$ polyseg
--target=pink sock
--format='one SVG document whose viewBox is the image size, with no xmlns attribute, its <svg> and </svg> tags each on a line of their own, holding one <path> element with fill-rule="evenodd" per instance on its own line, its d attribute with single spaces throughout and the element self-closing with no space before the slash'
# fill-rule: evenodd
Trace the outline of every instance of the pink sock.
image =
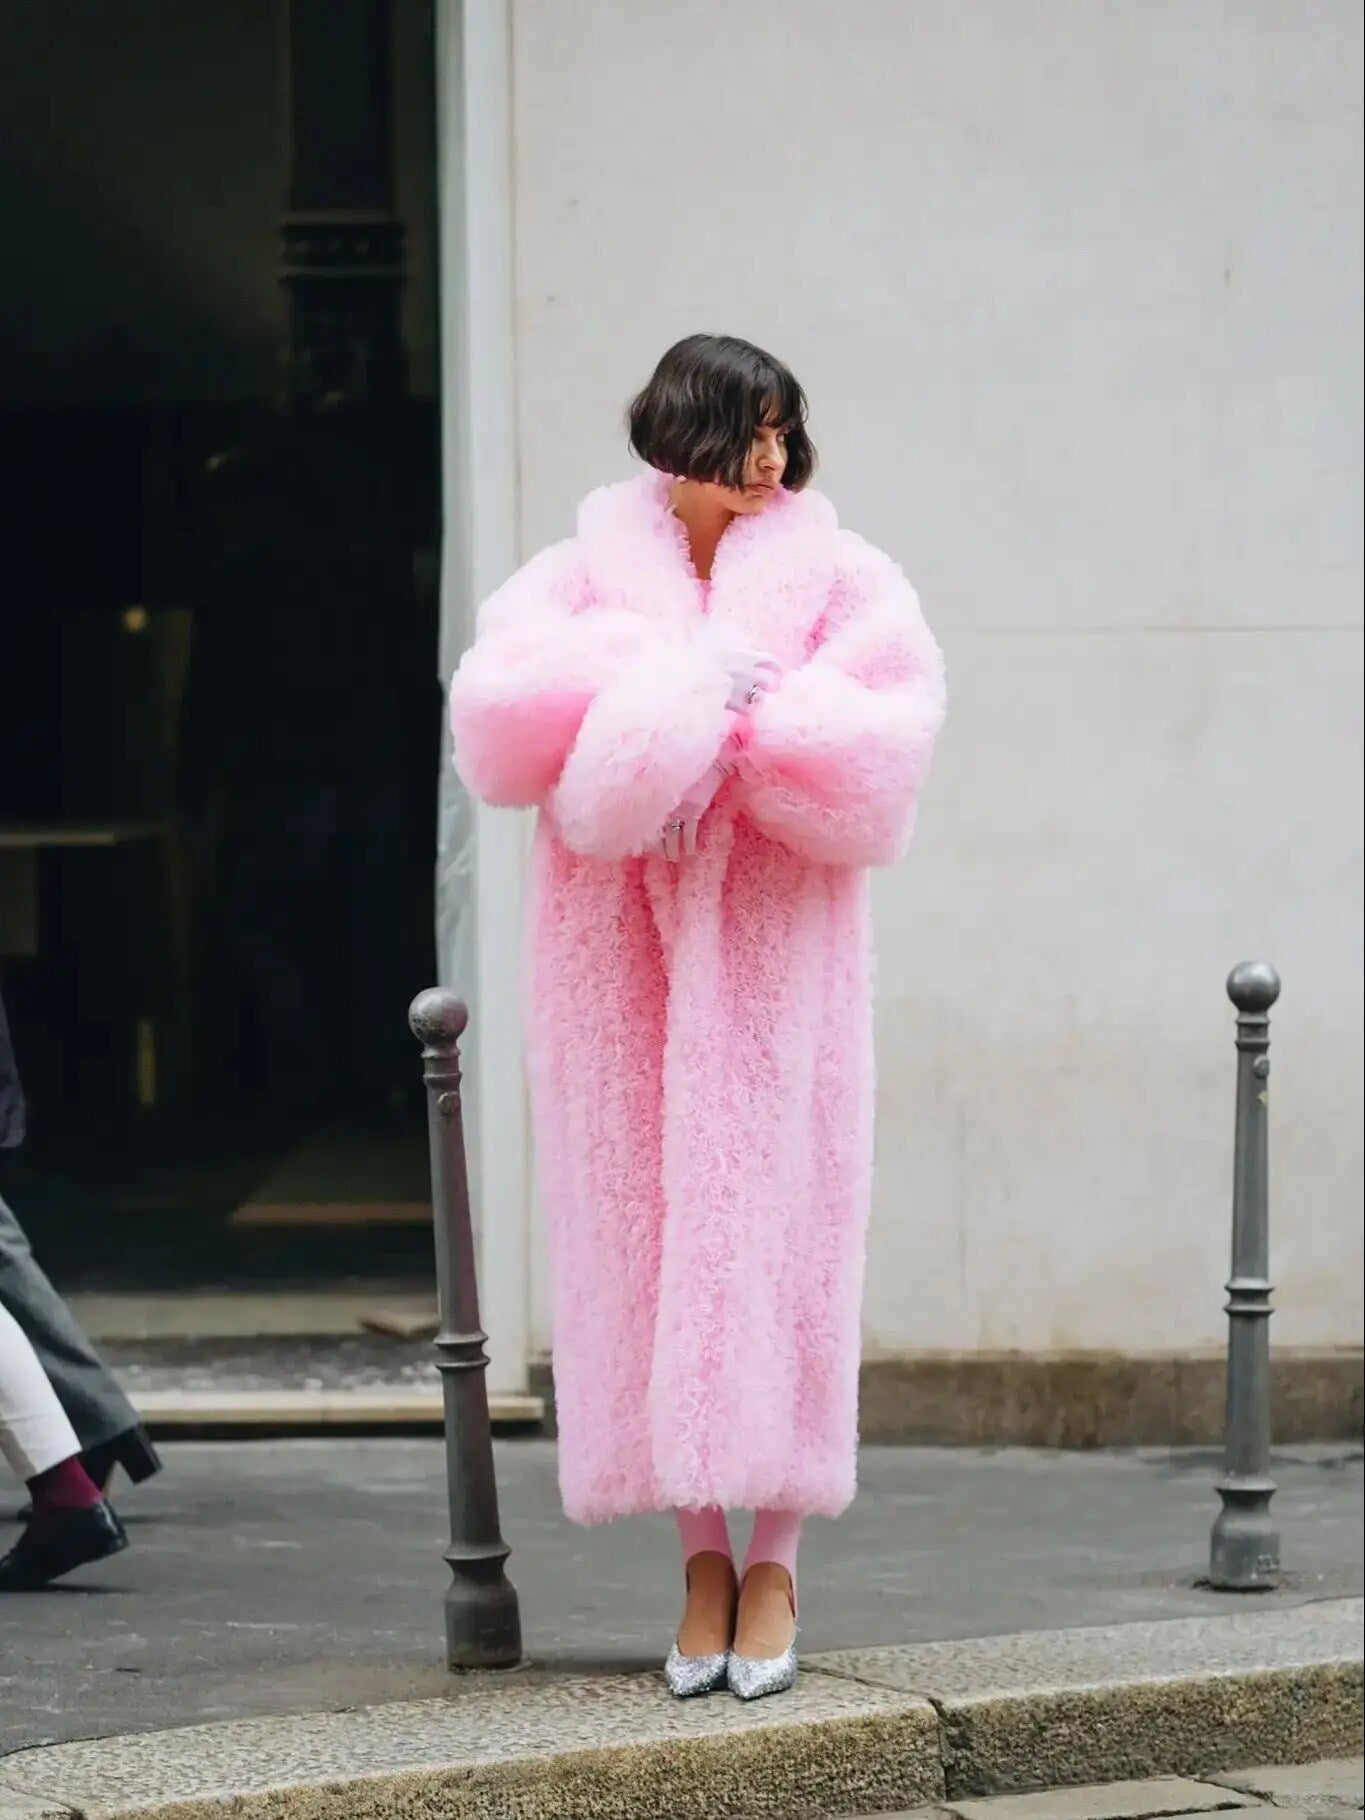
<svg viewBox="0 0 1365 1820">
<path fill-rule="evenodd" d="M 78 1455 L 74 1455 L 27 1481 L 36 1518 L 60 1511 L 89 1508 L 102 1502 L 102 1494 L 85 1470 Z"/>
<path fill-rule="evenodd" d="M 783 1566 L 791 1577 L 794 1596 L 797 1577 L 797 1559 L 803 1519 L 799 1513 L 770 1509 L 759 1509 L 755 1514 L 753 1533 L 744 1564 L 744 1573 L 757 1562 L 772 1562 Z"/>
<path fill-rule="evenodd" d="M 685 1565 L 694 1555 L 705 1552 L 716 1552 L 732 1559 L 732 1552 L 725 1512 L 717 1506 L 698 1510 L 676 1509 L 675 1514 Z"/>
</svg>

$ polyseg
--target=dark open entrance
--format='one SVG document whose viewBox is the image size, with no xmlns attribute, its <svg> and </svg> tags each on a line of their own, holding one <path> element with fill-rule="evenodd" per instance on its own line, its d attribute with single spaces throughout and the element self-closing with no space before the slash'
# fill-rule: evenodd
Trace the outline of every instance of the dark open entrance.
<svg viewBox="0 0 1365 1820">
<path fill-rule="evenodd" d="M 403 1275 L 428 1271 L 422 1118 L 405 1003 L 435 973 L 430 930 L 440 701 L 435 677 L 438 466 L 433 22 L 427 0 L 88 0 L 76 9 L 20 0 L 0 17 L 0 191 L 7 234 L 0 389 L 4 597 L 0 676 L 0 967 L 31 1111 L 31 1142 L 4 1187 L 64 1287 L 119 1288 Z"/>
</svg>

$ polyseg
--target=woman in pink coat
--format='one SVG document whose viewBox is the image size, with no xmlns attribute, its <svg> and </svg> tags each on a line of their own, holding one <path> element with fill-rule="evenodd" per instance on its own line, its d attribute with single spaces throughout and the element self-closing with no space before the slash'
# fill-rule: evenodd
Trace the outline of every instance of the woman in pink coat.
<svg viewBox="0 0 1365 1820">
<path fill-rule="evenodd" d="M 537 808 L 527 952 L 526 1031 L 539 1168 L 550 1239 L 561 1488 L 567 1515 L 583 1523 L 672 1508 L 681 1533 L 688 1601 L 665 1672 L 679 1695 L 727 1685 L 749 1699 L 795 1679 L 795 1554 L 803 1514 L 838 1514 L 854 1495 L 859 1338 L 874 1099 L 868 870 L 903 854 L 944 708 L 942 658 L 896 563 L 839 525 L 831 505 L 805 487 L 814 467 L 803 392 L 785 366 L 741 340 L 697 335 L 669 351 L 631 410 L 631 445 L 650 471 L 585 499 L 574 536 L 540 553 L 488 601 L 450 692 L 458 768 L 469 790 L 490 804 Z M 757 1512 L 744 1571 L 734 1572 L 725 1511 Z"/>
</svg>

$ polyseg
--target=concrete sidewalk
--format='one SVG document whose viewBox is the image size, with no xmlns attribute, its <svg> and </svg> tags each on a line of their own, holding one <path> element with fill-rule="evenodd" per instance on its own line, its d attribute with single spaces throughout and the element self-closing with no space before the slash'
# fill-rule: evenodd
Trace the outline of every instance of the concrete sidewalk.
<svg viewBox="0 0 1365 1820">
<path fill-rule="evenodd" d="M 678 1612 L 672 1523 L 662 1516 L 585 1532 L 566 1525 L 558 1510 L 551 1443 L 507 1440 L 497 1448 L 502 1499 L 530 1666 L 509 1676 L 450 1677 L 440 1664 L 444 1525 L 442 1448 L 431 1441 L 334 1440 L 172 1446 L 162 1478 L 118 1497 L 134 1538 L 131 1552 L 46 1594 L 7 1597 L 0 1606 L 0 1755 L 0 1820 L 47 1811 L 207 1820 L 229 1811 L 245 1817 L 623 1817 L 817 1816 L 916 1807 L 944 1795 L 1138 1775 L 1190 1773 L 1359 1750 L 1362 1474 L 1358 1451 L 1301 1449 L 1276 1459 L 1288 1581 L 1281 1593 L 1238 1599 L 1200 1588 L 1217 1462 L 1207 1455 L 866 1450 L 860 1500 L 839 1524 L 811 1523 L 803 1556 L 803 1677 L 794 1694 L 747 1709 L 724 1697 L 683 1707 L 667 1699 L 656 1672 Z"/>
<path fill-rule="evenodd" d="M 1362 1601 L 1344 1600 L 1238 1614 L 809 1657 L 793 1691 L 748 1708 L 725 1695 L 681 1703 L 670 1698 L 657 1676 L 472 1675 L 442 1698 L 351 1711 L 244 1721 L 22 1751 L 0 1761 L 0 1820 L 759 1820 L 817 1820 L 950 1803 L 1010 1790 L 1053 1789 L 1057 1805 L 1034 1805 L 1027 1820 L 1105 1820 L 1103 1807 L 1064 1805 L 1066 1787 L 1125 1778 L 1178 1777 L 1178 1803 L 1109 1806 L 1108 1815 L 1188 1814 L 1198 1806 L 1196 1786 L 1240 1765 L 1312 1762 L 1360 1750 Z M 1249 1806 L 1228 1789 L 1202 1806 Z"/>
<path fill-rule="evenodd" d="M 117 1496 L 134 1544 L 128 1553 L 47 1593 L 7 1597 L 0 1606 L 0 1751 L 71 1737 L 440 1695 L 450 1686 L 441 1662 L 445 1526 L 443 1456 L 439 1442 L 338 1440 L 171 1445 L 161 1477 Z M 840 1523 L 811 1522 L 803 1555 L 803 1644 L 811 1653 L 1245 1611 L 1248 1600 L 1198 1589 L 1215 1504 L 1212 1456 L 865 1449 L 859 1501 Z M 528 1656 L 559 1674 L 654 1671 L 677 1619 L 678 1581 L 672 1525 L 665 1516 L 581 1531 L 559 1514 L 552 1443 L 510 1440 L 497 1444 L 500 1490 Z M 1342 1448 L 1297 1451 L 1276 1460 L 1287 1590 L 1252 1598 L 1256 1610 L 1362 1592 L 1362 1472 L 1359 1454 Z"/>
</svg>

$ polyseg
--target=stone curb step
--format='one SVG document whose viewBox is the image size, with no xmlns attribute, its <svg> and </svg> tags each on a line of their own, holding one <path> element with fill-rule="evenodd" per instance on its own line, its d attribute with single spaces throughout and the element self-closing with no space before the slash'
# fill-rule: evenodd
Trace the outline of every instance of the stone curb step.
<svg viewBox="0 0 1365 1820">
<path fill-rule="evenodd" d="M 87 1820 L 724 1820 L 814 1820 L 882 1813 L 975 1795 L 1166 1775 L 1206 1777 L 1253 1764 L 1309 1762 L 1360 1753 L 1364 1601 L 1353 1599 L 1259 1613 L 1038 1633 L 811 1657 L 792 1693 L 745 1707 L 725 1696 L 682 1703 L 669 1699 L 657 1675 L 559 1676 L 535 1669 L 452 1679 L 450 1697 L 353 1711 L 258 1719 L 32 1749 L 0 1761 L 0 1820 L 81 1815 Z"/>
<path fill-rule="evenodd" d="M 440 1388 L 401 1384 L 331 1389 L 293 1389 L 132 1391 L 135 1408 L 154 1435 L 183 1435 L 186 1430 L 301 1431 L 339 1427 L 368 1427 L 430 1431 L 442 1428 L 443 1410 Z M 539 1426 L 545 1413 L 541 1397 L 495 1394 L 489 1397 L 490 1418 L 498 1426 Z"/>
<path fill-rule="evenodd" d="M 418 1319 L 432 1311 L 433 1290 L 408 1283 L 373 1280 L 330 1288 L 147 1291 L 141 1292 L 75 1292 L 67 1298 L 73 1313 L 93 1339 L 102 1344 L 128 1342 L 316 1337 L 342 1338 L 363 1332 L 371 1313 L 396 1311 Z"/>
</svg>

